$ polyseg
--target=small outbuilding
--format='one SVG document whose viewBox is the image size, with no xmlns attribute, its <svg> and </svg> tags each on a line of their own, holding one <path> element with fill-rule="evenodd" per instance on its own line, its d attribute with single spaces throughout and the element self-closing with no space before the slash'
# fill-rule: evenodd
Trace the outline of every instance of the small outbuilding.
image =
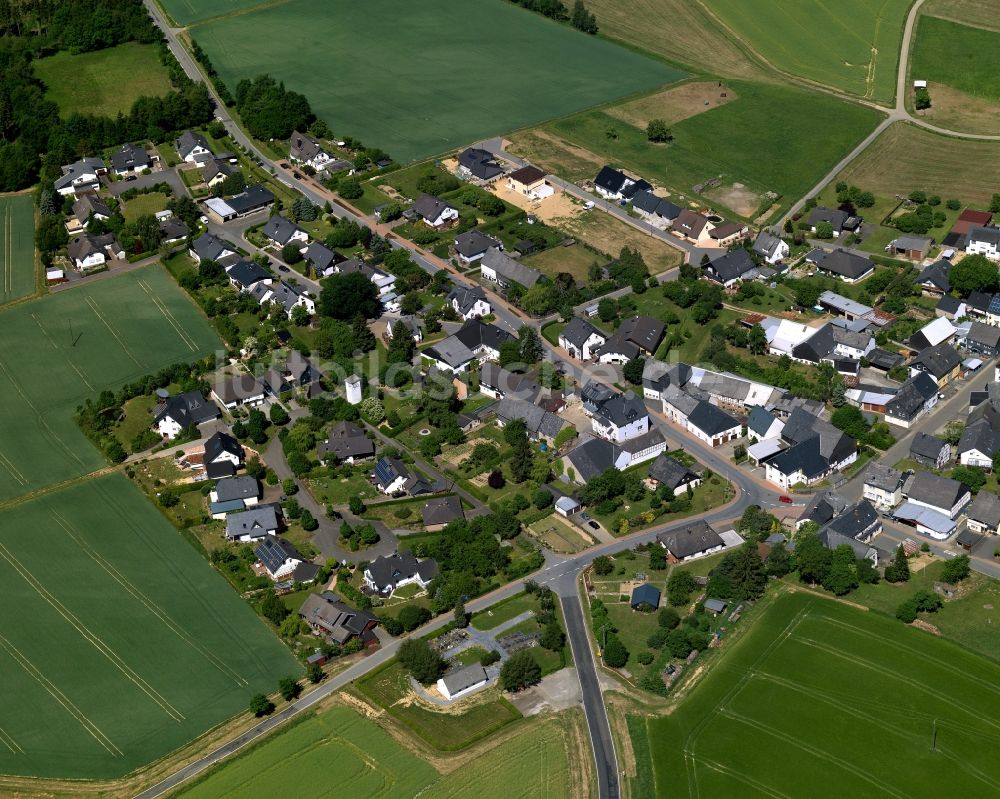
<svg viewBox="0 0 1000 799">
<path fill-rule="evenodd" d="M 469 693 L 486 684 L 488 679 L 485 669 L 478 662 L 447 674 L 438 680 L 436 686 L 441 694 L 448 700 L 453 700 Z"/>
<path fill-rule="evenodd" d="M 645 583 L 636 587 L 632 592 L 630 601 L 630 605 L 633 610 L 637 609 L 644 605 L 656 609 L 659 605 L 661 594 L 660 590 L 648 583 Z"/>
<path fill-rule="evenodd" d="M 704 603 L 705 610 L 717 615 L 724 612 L 728 604 L 724 600 L 712 598 L 713 599 L 707 599 Z"/>
<path fill-rule="evenodd" d="M 563 496 L 555 501 L 555 510 L 562 516 L 567 517 L 579 511 L 581 507 L 580 503 L 572 497 L 568 496 Z"/>
</svg>

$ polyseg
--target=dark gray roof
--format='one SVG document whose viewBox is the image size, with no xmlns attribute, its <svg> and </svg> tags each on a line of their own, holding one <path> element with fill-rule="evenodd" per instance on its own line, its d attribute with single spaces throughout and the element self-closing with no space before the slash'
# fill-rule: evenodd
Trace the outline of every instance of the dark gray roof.
<svg viewBox="0 0 1000 799">
<path fill-rule="evenodd" d="M 892 492 L 901 487 L 903 472 L 876 462 L 870 465 L 867 470 L 865 476 L 865 484 L 870 485 L 883 491 Z"/>
<path fill-rule="evenodd" d="M 243 511 L 226 515 L 226 537 L 230 539 L 237 539 L 243 536 L 249 536 L 254 539 L 260 539 L 278 529 L 277 513 L 273 505 L 268 504 L 249 508 Z"/>
<path fill-rule="evenodd" d="M 262 230 L 263 234 L 272 240 L 282 245 L 287 244 L 297 232 L 304 232 L 299 226 L 279 214 L 275 214 L 268 219 Z"/>
<path fill-rule="evenodd" d="M 61 169 L 63 174 L 54 181 L 54 186 L 57 190 L 72 185 L 73 181 L 85 174 L 96 174 L 107 169 L 104 162 L 101 158 L 85 157 L 71 164 L 62 166 Z"/>
<path fill-rule="evenodd" d="M 220 175 L 224 178 L 228 177 L 239 171 L 237 167 L 231 164 L 225 159 L 217 157 L 207 162 L 201 169 L 202 176 L 206 182 L 210 182 L 215 178 Z"/>
<path fill-rule="evenodd" d="M 966 299 L 967 306 L 971 308 L 979 311 L 985 314 L 989 308 L 993 300 L 993 295 L 980 291 L 972 291 Z"/>
<path fill-rule="evenodd" d="M 261 281 L 271 278 L 271 274 L 257 263 L 245 260 L 240 260 L 226 270 L 229 277 L 233 281 L 239 286 L 243 288 L 248 288 Z"/>
<path fill-rule="evenodd" d="M 536 401 L 543 392 L 542 387 L 532 378 L 526 375 L 513 372 L 494 362 L 484 362 L 480 368 L 480 384 L 496 391 L 505 396 L 514 397 L 532 402 Z"/>
<path fill-rule="evenodd" d="M 766 434 L 776 419 L 774 416 L 761 406 L 753 406 L 747 419 L 747 429 L 761 436 Z"/>
<path fill-rule="evenodd" d="M 649 415 L 642 399 L 631 392 L 627 393 L 616 395 L 603 404 L 594 415 L 618 427 L 623 427 Z"/>
<path fill-rule="evenodd" d="M 172 419 L 182 427 L 201 424 L 220 417 L 221 413 L 217 405 L 203 396 L 200 391 L 190 391 L 168 397 L 161 408 L 154 416 L 154 424 L 167 417 Z"/>
<path fill-rule="evenodd" d="M 176 140 L 175 145 L 177 151 L 182 158 L 186 158 L 196 147 L 200 146 L 211 152 L 211 149 L 206 138 L 200 134 L 189 130 L 187 130 Z"/>
<path fill-rule="evenodd" d="M 1000 525 L 1000 496 L 988 491 L 980 491 L 966 511 L 967 518 L 980 522 L 994 529 Z"/>
<path fill-rule="evenodd" d="M 304 253 L 304 258 L 314 266 L 318 271 L 322 271 L 335 264 L 345 260 L 339 253 L 327 247 L 323 243 L 313 241 L 306 249 Z"/>
<path fill-rule="evenodd" d="M 164 241 L 168 242 L 174 240 L 185 238 L 190 234 L 190 230 L 186 223 L 175 217 L 171 217 L 159 221 L 159 227 Z"/>
<path fill-rule="evenodd" d="M 503 174 L 503 170 L 496 162 L 492 153 L 482 149 L 474 148 L 468 148 L 459 154 L 459 164 L 468 170 L 475 177 L 482 180 L 489 180 Z"/>
<path fill-rule="evenodd" d="M 593 325 L 582 318 L 577 317 L 573 317 L 566 326 L 560 335 L 567 341 L 581 349 L 585 343 L 594 333 L 606 341 L 607 336 Z"/>
<path fill-rule="evenodd" d="M 657 534 L 656 539 L 675 557 L 681 559 L 724 545 L 723 540 L 715 530 L 703 520 L 693 520 L 680 529 Z"/>
<path fill-rule="evenodd" d="M 901 363 L 905 360 L 901 355 L 879 348 L 875 348 L 869 352 L 866 357 L 871 365 L 884 370 L 888 370 Z"/>
<path fill-rule="evenodd" d="M 830 423 L 811 414 L 803 408 L 795 408 L 786 421 L 780 437 L 792 444 L 802 443 L 814 437 L 818 437 L 820 442 L 819 451 L 822 457 L 830 463 L 842 461 L 856 450 L 856 441 Z"/>
<path fill-rule="evenodd" d="M 849 214 L 839 209 L 833 209 L 822 207 L 818 207 L 813 209 L 808 218 L 808 225 L 815 226 L 820 222 L 831 222 L 834 231 L 839 233 L 843 228 L 843 226 L 849 217 Z"/>
<path fill-rule="evenodd" d="M 935 309 L 947 314 L 957 314 L 964 302 L 964 301 L 946 294 L 945 294 L 940 297 Z"/>
<path fill-rule="evenodd" d="M 245 191 L 226 200 L 227 204 L 240 215 L 247 214 L 264 208 L 274 202 L 274 195 L 262 185 L 258 184 L 248 187 Z"/>
<path fill-rule="evenodd" d="M 540 272 L 524 265 L 507 255 L 495 247 L 489 247 L 481 261 L 482 265 L 494 271 L 498 276 L 517 283 L 525 288 L 532 288 L 542 277 Z"/>
<path fill-rule="evenodd" d="M 419 574 L 424 581 L 428 581 L 434 578 L 438 572 L 438 564 L 434 559 L 430 558 L 419 560 L 409 551 L 389 556 L 379 556 L 368 565 L 366 571 L 379 589 L 384 590 L 388 587 L 394 588 L 399 581 Z"/>
<path fill-rule="evenodd" d="M 767 460 L 767 465 L 776 469 L 782 474 L 790 475 L 800 471 L 806 478 L 813 479 L 819 477 L 829 470 L 831 461 L 821 453 L 820 439 L 817 435 L 804 441 L 779 452 Z"/>
<path fill-rule="evenodd" d="M 318 456 L 332 455 L 339 459 L 371 457 L 375 455 L 375 444 L 364 432 L 359 426 L 351 422 L 341 421 L 332 428 L 326 440 L 320 443 L 317 448 Z"/>
<path fill-rule="evenodd" d="M 192 242 L 191 247 L 201 260 L 210 260 L 215 261 L 222 257 L 224 252 L 236 252 L 236 246 L 229 243 L 210 233 L 206 232 Z"/>
<path fill-rule="evenodd" d="M 713 436 L 741 425 L 739 420 L 709 402 L 701 400 L 688 416 L 688 422 L 709 436 Z"/>
<path fill-rule="evenodd" d="M 604 165 L 594 179 L 594 185 L 602 188 L 609 193 L 615 194 L 620 193 L 625 183 L 630 180 L 620 171 L 609 166 Z"/>
<path fill-rule="evenodd" d="M 499 242 L 495 239 L 474 228 L 458 235 L 455 239 L 455 251 L 466 257 L 471 257 L 485 253 L 490 247 L 499 247 Z"/>
<path fill-rule="evenodd" d="M 453 521 L 465 518 L 461 500 L 458 496 L 452 495 L 429 499 L 421 510 L 424 526 L 445 525 Z"/>
<path fill-rule="evenodd" d="M 845 509 L 849 504 L 844 497 L 831 491 L 823 491 L 814 495 L 797 521 L 812 521 L 821 526 L 825 525 Z"/>
<path fill-rule="evenodd" d="M 879 523 L 877 513 L 869 501 L 863 499 L 856 504 L 837 515 L 827 526 L 831 530 L 846 537 L 857 539 L 870 536 Z"/>
<path fill-rule="evenodd" d="M 647 316 L 635 316 L 624 320 L 610 338 L 596 350 L 598 354 L 610 353 L 623 355 L 630 359 L 637 357 L 640 351 L 644 351 L 648 354 L 654 354 L 663 338 L 665 330 L 665 324 L 660 320 Z"/>
<path fill-rule="evenodd" d="M 969 489 L 957 480 L 939 476 L 929 472 L 917 472 L 907 483 L 905 490 L 908 499 L 919 501 L 938 508 L 951 509 L 965 494 L 969 493 Z"/>
<path fill-rule="evenodd" d="M 753 250 L 764 258 L 772 257 L 778 249 L 782 243 L 781 238 L 772 234 L 764 229 L 759 234 L 754 244 Z"/>
<path fill-rule="evenodd" d="M 967 338 L 967 342 L 978 344 L 988 348 L 995 349 L 1000 345 L 1000 328 L 977 321 L 972 321 Z"/>
<path fill-rule="evenodd" d="M 874 268 L 873 262 L 867 258 L 838 248 L 832 252 L 828 253 L 817 261 L 817 267 L 822 270 L 827 271 L 852 280 L 857 280 Z"/>
<path fill-rule="evenodd" d="M 693 481 L 697 476 L 694 472 L 673 458 L 665 454 L 661 454 L 651 464 L 648 471 L 649 478 L 674 489 Z"/>
<path fill-rule="evenodd" d="M 578 477 L 585 482 L 601 474 L 614 466 L 619 450 L 613 443 L 600 438 L 593 438 L 577 446 L 566 457 L 574 466 Z"/>
<path fill-rule="evenodd" d="M 414 203 L 412 209 L 422 218 L 426 220 L 435 220 L 448 208 L 453 208 L 450 204 L 424 192 Z"/>
<path fill-rule="evenodd" d="M 741 278 L 756 267 L 748 253 L 743 247 L 728 252 L 712 260 L 705 268 L 705 272 L 711 277 L 716 279 L 724 284 Z"/>
<path fill-rule="evenodd" d="M 459 285 L 452 289 L 448 296 L 449 303 L 457 300 L 459 312 L 464 315 L 470 312 L 478 300 L 479 301 L 488 302 L 487 296 L 482 288 L 475 286 Z"/>
<path fill-rule="evenodd" d="M 925 267 L 920 273 L 916 279 L 917 284 L 922 284 L 927 283 L 936 287 L 942 291 L 947 292 L 951 290 L 950 275 L 951 263 L 943 259 L 935 262 Z"/>
<path fill-rule="evenodd" d="M 910 361 L 910 366 L 926 372 L 938 379 L 947 375 L 961 364 L 961 356 L 950 344 L 943 342 L 937 345 L 926 348 Z"/>
<path fill-rule="evenodd" d="M 992 226 L 986 227 L 971 227 L 967 235 L 967 239 L 968 243 L 979 242 L 995 245 L 1000 245 L 1000 228 Z"/>
<path fill-rule="evenodd" d="M 144 148 L 131 143 L 126 143 L 117 151 L 111 156 L 110 161 L 112 166 L 115 170 L 120 172 L 128 170 L 142 170 L 148 168 L 152 162 L 148 154 Z"/>
<path fill-rule="evenodd" d="M 525 423 L 528 432 L 532 434 L 538 434 L 547 438 L 555 438 L 561 430 L 570 424 L 556 414 L 546 411 L 542 408 L 527 401 L 513 397 L 505 397 L 500 401 L 496 411 L 497 418 L 507 421 L 515 419 L 522 419 Z"/>
<path fill-rule="evenodd" d="M 630 605 L 633 607 L 643 604 L 647 604 L 655 608 L 659 605 L 661 594 L 660 590 L 649 583 L 644 583 L 634 588 L 630 598 Z"/>
<path fill-rule="evenodd" d="M 266 536 L 254 551 L 257 557 L 272 574 L 278 570 L 286 559 L 304 560 L 303 556 L 291 542 L 272 536 Z"/>
<path fill-rule="evenodd" d="M 347 605 L 331 592 L 320 594 L 309 594 L 299 610 L 299 616 L 312 626 L 323 630 L 327 637 L 339 643 L 344 643 L 352 637 L 362 635 L 368 627 L 377 621 L 376 617 L 367 611 L 359 610 Z"/>
<path fill-rule="evenodd" d="M 319 142 L 306 135 L 296 131 L 290 136 L 290 157 L 297 160 L 305 162 L 309 161 L 324 153 L 325 151 Z"/>
<path fill-rule="evenodd" d="M 245 474 L 238 477 L 227 477 L 220 480 L 215 484 L 215 492 L 219 502 L 228 502 L 232 499 L 249 499 L 260 495 L 260 485 L 255 477 Z"/>
<path fill-rule="evenodd" d="M 238 457 L 241 461 L 244 454 L 244 450 L 238 441 L 228 434 L 221 432 L 216 432 L 206 441 L 204 449 L 204 458 L 206 463 L 214 461 L 224 453 L 229 453 Z"/>
<path fill-rule="evenodd" d="M 1000 451 L 1000 413 L 988 402 L 984 402 L 975 409 L 970 414 L 955 453 L 960 457 L 963 453 L 975 450 L 989 457 Z"/>
<path fill-rule="evenodd" d="M 477 320 L 468 320 L 453 336 L 471 350 L 484 345 L 494 350 L 499 350 L 501 345 L 506 341 L 514 339 L 513 335 L 494 325 Z"/>
<path fill-rule="evenodd" d="M 902 384 L 894 397 L 886 403 L 885 408 L 888 415 L 908 421 L 913 419 L 920 413 L 928 399 L 937 394 L 937 387 L 932 378 L 925 373 L 919 373 Z"/>
<path fill-rule="evenodd" d="M 92 215 L 97 215 L 110 218 L 112 212 L 102 199 L 95 194 L 89 193 L 81 196 L 73 205 L 73 211 L 74 215 L 81 223 L 85 223 Z"/>
<path fill-rule="evenodd" d="M 673 220 L 679 215 L 682 209 L 675 204 L 657 196 L 647 189 L 642 189 L 633 194 L 631 200 L 633 207 L 649 214 L 655 215 L 667 220 Z"/>
</svg>

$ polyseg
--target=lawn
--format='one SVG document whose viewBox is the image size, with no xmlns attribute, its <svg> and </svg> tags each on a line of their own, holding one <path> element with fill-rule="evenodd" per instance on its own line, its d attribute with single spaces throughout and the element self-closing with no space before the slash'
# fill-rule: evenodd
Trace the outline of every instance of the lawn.
<svg viewBox="0 0 1000 799">
<path fill-rule="evenodd" d="M 116 777 L 163 756 L 244 709 L 253 693 L 273 691 L 278 678 L 302 669 L 253 612 L 124 477 L 109 475 L 6 509 L 0 519 L 0 577 L 5 587 L 5 616 L 0 628 L 0 663 L 8 689 L 2 736 L 17 745 L 0 747 L 0 773 L 52 778 L 101 779 Z"/>
<path fill-rule="evenodd" d="M 536 610 L 538 603 L 534 596 L 524 593 L 520 593 L 487 609 L 474 614 L 471 620 L 472 626 L 480 630 L 486 631 L 491 630 L 515 617 L 529 610 Z"/>
<path fill-rule="evenodd" d="M 338 706 L 295 723 L 220 766 L 176 794 L 177 799 L 216 799 L 223 796 L 238 796 L 247 799 L 269 799 L 276 794 L 291 792 L 295 796 L 326 796 L 334 783 L 338 792 L 359 799 L 390 796 L 396 799 L 475 799 L 491 792 L 502 782 L 505 795 L 525 799 L 579 796 L 577 765 L 570 770 L 576 719 L 566 714 L 553 715 L 524 724 L 519 732 L 478 755 L 473 768 L 461 767 L 440 775 L 430 764 L 396 740 L 374 722 L 348 708 Z"/>
<path fill-rule="evenodd" d="M 123 203 L 123 215 L 127 223 L 131 222 L 143 215 L 154 215 L 158 212 L 165 210 L 170 197 L 160 192 L 150 192 L 152 193 L 141 194 Z"/>
<path fill-rule="evenodd" d="M 941 83 L 964 92 L 972 97 L 1000 102 L 1000 76 L 994 66 L 1000 61 L 1000 33 L 969 26 L 932 16 L 920 15 L 912 54 L 911 77 L 928 81 L 932 99 L 934 83 Z"/>
<path fill-rule="evenodd" d="M 737 93 L 739 99 L 686 118 L 671 127 L 673 141 L 667 145 L 649 143 L 644 131 L 599 109 L 550 122 L 544 129 L 608 161 L 634 171 L 652 183 L 667 186 L 679 194 L 681 200 L 698 185 L 712 178 L 722 178 L 723 188 L 740 183 L 751 198 L 740 201 L 742 208 L 731 207 L 737 203 L 720 193 L 704 199 L 712 204 L 749 219 L 767 208 L 761 195 L 769 190 L 780 194 L 782 208 L 807 192 L 823 174 L 874 127 L 880 115 L 873 110 L 825 95 L 782 86 L 732 82 L 726 86 Z"/>
<path fill-rule="evenodd" d="M 897 193 L 905 196 L 916 189 L 939 195 L 944 199 L 956 198 L 967 204 L 981 206 L 988 203 L 1000 184 L 1000 142 L 965 140 L 947 137 L 904 123 L 896 123 L 890 127 L 850 164 L 837 178 L 884 197 L 894 197 Z M 886 169 L 885 164 L 892 164 L 892 169 Z"/>
<path fill-rule="evenodd" d="M 682 261 L 682 252 L 663 241 L 646 233 L 607 213 L 596 211 L 585 212 L 579 211 L 570 216 L 553 218 L 550 223 L 593 248 L 617 259 L 622 247 L 627 246 L 639 250 L 652 274 L 657 274 L 679 266 Z M 600 259 L 591 253 L 588 258 L 582 256 L 580 266 L 573 272 L 575 277 L 585 282 L 589 279 L 586 271 L 596 259 L 605 264 L 607 259 Z M 560 250 L 576 248 L 555 247 L 542 253 L 557 263 L 560 258 Z"/>
<path fill-rule="evenodd" d="M 114 118 L 119 113 L 128 113 L 135 101 L 141 97 L 161 96 L 170 91 L 171 85 L 166 67 L 161 64 L 157 45 L 131 42 L 113 47 L 74 55 L 66 51 L 34 61 L 35 72 L 46 86 L 46 97 L 57 103 L 64 117 L 74 113 L 96 115 Z"/>
<path fill-rule="evenodd" d="M 2 283 L 0 283 L 0 304 L 33 294 L 36 286 L 33 236 L 34 234 L 34 204 L 30 195 L 0 197 L 0 266 L 2 266 Z"/>
<path fill-rule="evenodd" d="M 173 363 L 193 361 L 214 351 L 220 343 L 206 319 L 161 267 L 150 267 L 25 303 L 0 312 L 0 381 L 6 408 L 0 416 L 0 500 L 90 472 L 105 465 L 104 458 L 80 432 L 71 415 L 86 398 L 96 398 L 102 389 L 111 389 Z"/>
<path fill-rule="evenodd" d="M 406 672 L 396 660 L 356 681 L 356 685 L 365 696 L 437 750 L 457 751 L 522 717 L 516 708 L 498 694 L 481 692 L 475 699 L 462 704 L 463 712 L 437 712 L 419 703 L 400 701 L 413 696 Z"/>
<path fill-rule="evenodd" d="M 447 152 L 467 143 L 669 83 L 683 76 L 679 71 L 606 40 L 588 36 L 502 0 L 468 0 L 458 12 L 450 0 L 433 0 L 417 5 L 400 0 L 363 4 L 317 0 L 293 0 L 196 26 L 191 33 L 209 55 L 217 71 L 232 89 L 240 79 L 267 73 L 308 97 L 314 111 L 340 135 L 352 134 L 384 149 L 403 162 Z M 456 42 L 468 41 L 469 31 L 488 31 L 488 45 L 456 48 Z M 420 68 L 414 68 L 414 53 L 419 53 Z"/>
<path fill-rule="evenodd" d="M 640 752 L 650 750 L 656 795 L 676 797 L 717 796 L 833 797 L 854 796 L 935 797 L 942 795 L 992 796 L 1000 784 L 1000 768 L 984 740 L 993 740 L 997 733 L 996 715 L 1000 711 L 999 666 L 953 644 L 890 619 L 821 598 L 794 593 L 778 598 L 745 636 L 733 645 L 672 714 L 630 725 Z M 637 769 L 648 774 L 648 762 Z"/>
<path fill-rule="evenodd" d="M 869 0 L 842 0 L 833 6 L 818 0 L 798 0 L 792 3 L 775 3 L 764 0 L 707 0 L 706 4 L 738 36 L 778 69 L 885 104 L 891 103 L 895 94 L 898 59 L 904 22 L 912 0 L 884 0 L 875 4 Z"/>
</svg>

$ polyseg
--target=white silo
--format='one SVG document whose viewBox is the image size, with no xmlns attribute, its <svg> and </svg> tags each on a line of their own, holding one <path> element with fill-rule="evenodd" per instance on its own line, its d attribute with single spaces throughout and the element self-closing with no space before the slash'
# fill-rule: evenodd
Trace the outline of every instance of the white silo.
<svg viewBox="0 0 1000 799">
<path fill-rule="evenodd" d="M 352 375 L 347 378 L 345 383 L 346 391 L 346 398 L 350 404 L 355 405 L 361 403 L 363 394 L 362 383 L 361 377 L 357 375 Z"/>
</svg>

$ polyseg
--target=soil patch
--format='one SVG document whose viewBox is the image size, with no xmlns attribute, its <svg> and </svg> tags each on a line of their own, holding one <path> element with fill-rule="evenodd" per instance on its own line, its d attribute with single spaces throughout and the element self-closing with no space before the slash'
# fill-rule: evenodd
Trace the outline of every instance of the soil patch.
<svg viewBox="0 0 1000 799">
<path fill-rule="evenodd" d="M 636 127 L 644 130 L 650 120 L 656 118 L 664 120 L 668 126 L 738 99 L 738 95 L 725 85 L 713 80 L 688 83 L 614 107 L 607 109 L 606 113 Z"/>
<path fill-rule="evenodd" d="M 1000 104 L 984 98 L 974 96 L 937 82 L 929 82 L 928 87 L 931 97 L 932 107 L 922 111 L 916 111 L 915 115 L 935 125 L 960 131 L 979 134 L 996 135 L 1000 134 Z"/>
<path fill-rule="evenodd" d="M 722 186 L 704 192 L 705 196 L 732 210 L 744 218 L 748 218 L 756 212 L 761 203 L 761 195 L 751 190 L 742 183 L 734 183 L 729 186 Z"/>
</svg>

